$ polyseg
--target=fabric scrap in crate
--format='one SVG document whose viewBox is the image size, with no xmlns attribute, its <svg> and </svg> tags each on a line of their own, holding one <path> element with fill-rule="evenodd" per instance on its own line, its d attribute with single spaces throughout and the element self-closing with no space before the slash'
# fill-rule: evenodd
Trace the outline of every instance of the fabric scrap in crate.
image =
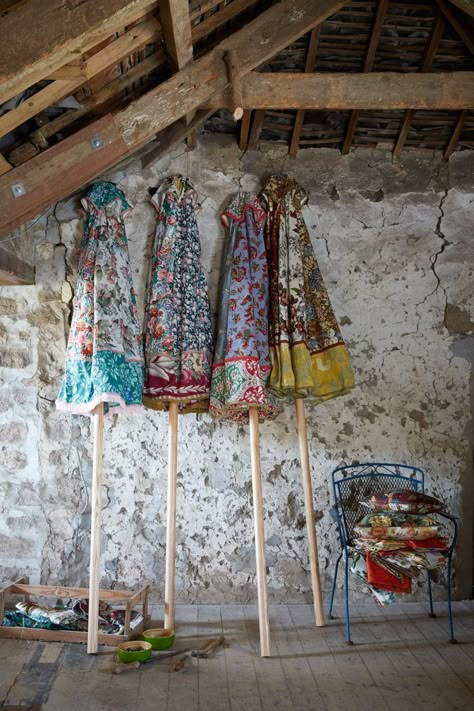
<svg viewBox="0 0 474 711">
<path fill-rule="evenodd" d="M 4 615 L 3 626 L 12 627 L 20 627 L 55 630 L 85 631 L 88 627 L 88 599 L 71 599 L 66 605 L 51 607 L 39 603 L 27 602 L 16 603 L 15 610 L 7 610 Z M 119 635 L 124 633 L 125 625 L 125 609 L 115 608 L 103 601 L 99 601 L 98 629 L 101 634 L 110 634 Z M 131 610 L 131 626 L 133 627 L 144 618 L 138 611 Z"/>
<path fill-rule="evenodd" d="M 146 314 L 145 335 L 145 357 L 146 363 L 144 393 L 144 403 L 146 407 L 158 410 L 166 410 L 170 401 L 178 401 L 180 413 L 206 411 L 208 407 L 212 353 L 212 329 L 207 284 L 202 263 L 200 240 L 196 217 L 197 195 L 190 180 L 179 174 L 165 179 L 150 200 L 157 211 L 157 224 L 153 252 Z"/>
</svg>

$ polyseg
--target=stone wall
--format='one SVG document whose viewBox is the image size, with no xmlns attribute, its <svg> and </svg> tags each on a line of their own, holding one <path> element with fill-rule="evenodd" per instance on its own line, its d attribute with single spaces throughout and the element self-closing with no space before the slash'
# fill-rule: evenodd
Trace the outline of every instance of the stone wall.
<svg viewBox="0 0 474 711">
<path fill-rule="evenodd" d="M 469 597 L 472 583 L 472 379 L 472 240 L 473 164 L 471 152 L 455 153 L 446 166 L 436 154 L 407 151 L 398 165 L 382 150 L 357 150 L 342 159 L 337 150 L 304 150 L 295 161 L 276 143 L 242 155 L 231 137 L 205 136 L 193 153 L 181 148 L 142 172 L 138 161 L 111 175 L 135 206 L 126 223 L 138 301 L 143 302 L 155 214 L 148 204 L 148 189 L 170 172 L 182 171 L 192 179 L 202 201 L 199 224 L 212 304 L 215 311 L 223 233 L 218 216 L 239 187 L 257 191 L 262 177 L 282 170 L 292 173 L 311 194 L 305 215 L 325 280 L 353 360 L 358 384 L 349 395 L 307 410 L 322 572 L 326 592 L 337 551 L 335 527 L 330 516 L 330 472 L 338 464 L 369 460 L 411 462 L 427 470 L 427 490 L 445 499 L 462 523 L 456 570 L 456 596 Z M 31 227 L 35 248 L 36 286 L 0 288 L 0 486 L 1 492 L 0 563 L 4 580 L 28 573 L 34 581 L 86 584 L 90 520 L 91 434 L 89 419 L 55 413 L 54 402 L 62 376 L 65 342 L 82 229 L 77 196 L 54 207 Z M 248 428 L 213 421 L 206 415 L 188 415 L 179 421 L 178 534 L 178 598 L 183 601 L 241 602 L 256 599 Z M 157 600 L 163 593 L 167 443 L 167 416 L 148 411 L 141 416 L 113 416 L 106 421 L 102 551 L 103 585 L 134 587 L 145 580 L 152 583 Z M 295 601 L 309 599 L 309 581 L 301 479 L 293 408 L 288 407 L 278 420 L 261 426 L 269 590 L 272 600 Z"/>
</svg>

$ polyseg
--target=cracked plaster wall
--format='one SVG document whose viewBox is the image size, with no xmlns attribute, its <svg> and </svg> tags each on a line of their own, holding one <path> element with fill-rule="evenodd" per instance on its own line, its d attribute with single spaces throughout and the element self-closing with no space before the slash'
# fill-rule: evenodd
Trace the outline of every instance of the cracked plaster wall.
<svg viewBox="0 0 474 711">
<path fill-rule="evenodd" d="M 359 149 L 344 158 L 335 150 L 304 150 L 296 161 L 276 144 L 242 155 L 231 137 L 205 136 L 194 153 L 178 150 L 143 171 L 138 162 L 107 176 L 117 182 L 135 207 L 126 224 L 138 302 L 143 302 L 154 221 L 146 190 L 168 172 L 181 171 L 192 179 L 202 201 L 199 223 L 212 305 L 215 311 L 223 232 L 217 218 L 238 186 L 256 191 L 263 176 L 283 170 L 291 172 L 311 194 L 305 214 L 320 265 L 354 362 L 357 385 L 349 395 L 307 410 L 323 585 L 327 592 L 337 551 L 336 532 L 330 516 L 330 471 L 339 464 L 367 460 L 415 462 L 426 470 L 428 490 L 447 500 L 452 511 L 462 519 L 456 571 L 456 596 L 469 597 L 472 579 L 472 384 L 473 326 L 472 157 L 468 151 L 452 155 L 448 166 L 432 153 L 407 152 L 398 165 L 382 150 Z M 88 419 L 55 413 L 54 402 L 61 379 L 70 302 L 75 282 L 82 225 L 77 196 L 57 205 L 31 227 L 35 246 L 36 286 L 0 288 L 0 488 L 1 494 L 0 561 L 4 580 L 28 573 L 34 581 L 74 585 L 87 583 L 90 514 L 88 492 L 91 476 L 91 431 Z M 181 601 L 240 602 L 256 599 L 248 429 L 191 414 L 179 420 L 178 535 L 177 593 Z M 162 596 L 164 567 L 167 418 L 163 413 L 147 412 L 141 416 L 113 416 L 106 422 L 102 549 L 103 585 L 134 587 L 145 580 L 152 583 L 156 599 Z M 310 598 L 302 489 L 293 409 L 289 406 L 276 422 L 261 425 L 269 589 L 272 600 L 299 601 Z"/>
</svg>

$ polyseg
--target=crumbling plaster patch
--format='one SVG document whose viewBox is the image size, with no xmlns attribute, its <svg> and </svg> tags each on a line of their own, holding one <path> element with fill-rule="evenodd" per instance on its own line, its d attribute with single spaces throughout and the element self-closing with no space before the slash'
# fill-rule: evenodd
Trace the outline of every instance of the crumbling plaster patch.
<svg viewBox="0 0 474 711">
<path fill-rule="evenodd" d="M 472 575 L 472 461 L 469 345 L 466 324 L 472 323 L 472 205 L 474 191 L 466 153 L 453 155 L 448 166 L 435 154 L 408 151 L 396 165 L 384 150 L 356 150 L 344 158 L 335 150 L 304 150 L 296 160 L 275 144 L 242 154 L 229 136 L 205 136 L 193 153 L 180 148 L 143 171 L 138 162 L 107 176 L 117 182 L 134 206 L 126 224 L 138 303 L 143 307 L 155 217 L 147 191 L 173 170 L 188 174 L 200 195 L 199 226 L 213 312 L 217 310 L 223 233 L 218 216 L 237 189 L 258 190 L 262 177 L 282 170 L 292 173 L 311 194 L 305 216 L 329 292 L 352 356 L 358 384 L 350 394 L 319 406 L 306 406 L 324 589 L 328 590 L 338 548 L 331 513 L 330 470 L 343 462 L 381 460 L 415 463 L 427 470 L 427 490 L 446 499 L 454 513 L 462 518 L 456 581 L 457 596 L 469 595 Z M 0 335 L 3 363 L 0 367 L 0 485 L 2 501 L 0 561 L 4 578 L 29 573 L 35 581 L 86 584 L 90 520 L 91 434 L 89 419 L 58 414 L 53 407 L 61 379 L 71 298 L 76 280 L 82 227 L 77 196 L 57 204 L 33 226 L 37 286 L 0 288 Z M 255 567 L 251 502 L 249 429 L 211 420 L 206 414 L 179 419 L 178 532 L 177 590 L 180 601 L 241 602 L 255 599 Z M 105 443 L 102 550 L 103 584 L 132 587 L 147 580 L 159 598 L 163 591 L 166 506 L 167 419 L 164 413 L 146 412 L 141 416 L 112 416 L 105 424 Z M 261 425 L 269 589 L 272 600 L 297 601 L 309 598 L 309 578 L 300 469 L 293 408 L 289 405 L 276 422 Z M 445 596 L 441 585 L 435 594 Z"/>
</svg>

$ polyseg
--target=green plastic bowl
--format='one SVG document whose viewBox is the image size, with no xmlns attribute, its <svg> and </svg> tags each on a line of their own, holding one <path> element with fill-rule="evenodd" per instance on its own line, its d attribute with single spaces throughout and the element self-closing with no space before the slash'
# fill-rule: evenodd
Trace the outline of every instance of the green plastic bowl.
<svg viewBox="0 0 474 711">
<path fill-rule="evenodd" d="M 121 662 L 126 663 L 135 662 L 137 661 L 144 662 L 152 658 L 152 645 L 145 641 L 133 640 L 135 641 L 130 641 L 120 644 L 117 648 L 117 654 Z M 130 651 L 135 650 L 139 647 L 139 651 Z"/>
<path fill-rule="evenodd" d="M 173 646 L 176 636 L 174 630 L 168 629 L 157 628 L 145 630 L 142 634 L 143 639 L 148 643 L 150 643 L 153 650 L 163 650 L 168 649 Z"/>
</svg>

